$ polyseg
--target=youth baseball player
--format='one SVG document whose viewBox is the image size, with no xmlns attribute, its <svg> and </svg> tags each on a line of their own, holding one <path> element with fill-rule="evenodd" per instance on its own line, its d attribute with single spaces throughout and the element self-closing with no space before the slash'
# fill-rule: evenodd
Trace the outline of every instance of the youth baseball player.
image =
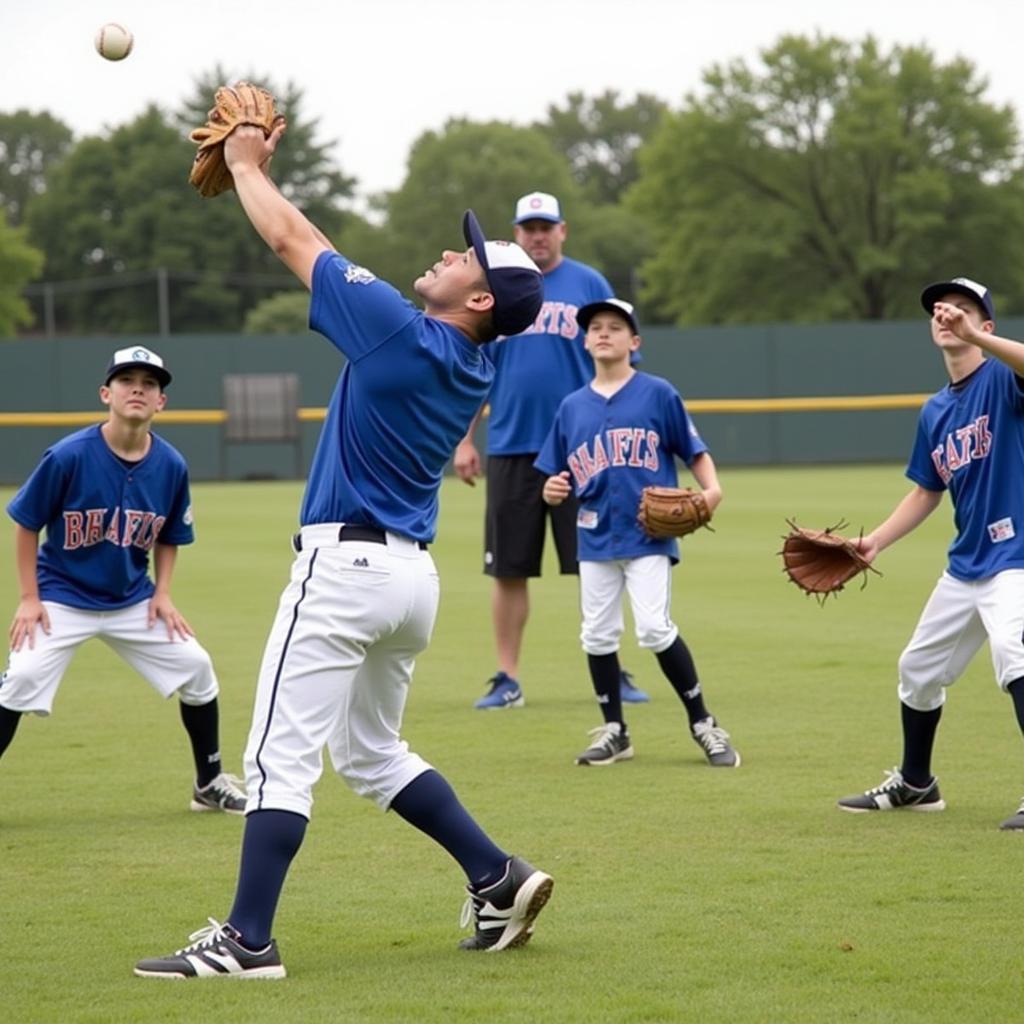
<svg viewBox="0 0 1024 1024">
<path fill-rule="evenodd" d="M 558 507 L 575 491 L 578 501 L 577 520 L 582 617 L 581 641 L 605 724 L 591 731 L 592 744 L 575 759 L 578 765 L 610 765 L 635 755 L 620 700 L 618 651 L 623 630 L 623 596 L 629 594 L 639 645 L 651 651 L 685 707 L 692 736 L 712 767 L 739 767 L 740 758 L 727 733 L 707 709 L 692 656 L 670 616 L 671 568 L 680 559 L 676 538 L 656 539 L 646 535 L 637 522 L 637 509 L 645 486 L 677 486 L 675 458 L 683 459 L 702 490 L 712 513 L 723 497 L 712 456 L 693 425 L 678 392 L 664 379 L 635 370 L 629 359 L 642 343 L 632 305 L 613 298 L 584 305 L 577 315 L 596 368 L 593 381 L 563 399 L 535 465 L 547 478 L 543 488 L 544 501 Z"/>
<path fill-rule="evenodd" d="M 535 321 L 520 335 L 502 338 L 487 349 L 497 367 L 489 401 L 487 448 L 484 572 L 493 577 L 492 614 L 499 668 L 488 681 L 488 692 L 474 703 L 481 710 L 523 707 L 525 702 L 519 676 L 519 658 L 529 610 L 528 577 L 540 577 L 547 519 L 550 518 L 561 574 L 577 574 L 576 503 L 571 495 L 560 508 L 549 507 L 542 498 L 543 478 L 533 465 L 562 398 L 589 382 L 595 369 L 585 349 L 576 313 L 583 304 L 612 296 L 612 288 L 598 271 L 562 254 L 567 228 L 557 198 L 549 194 L 535 191 L 519 198 L 515 211 L 515 237 L 544 273 L 545 301 Z M 473 486 L 481 470 L 481 460 L 472 438 L 480 413 L 455 452 L 454 467 L 461 479 Z M 621 679 L 621 698 L 628 702 L 645 703 L 649 696 L 634 685 L 628 672 Z"/>
<path fill-rule="evenodd" d="M 923 405 L 906 474 L 915 485 L 884 521 L 858 543 L 868 561 L 918 526 L 940 505 L 944 491 L 950 493 L 956 528 L 946 568 L 932 592 L 898 664 L 898 685 L 903 737 L 903 760 L 877 788 L 838 800 L 839 808 L 853 813 L 892 810 L 941 811 L 946 807 L 931 769 L 932 749 L 946 695 L 987 638 L 998 686 L 1011 697 L 1019 726 L 1024 731 L 1024 522 L 1024 408 L 1024 344 L 994 335 L 995 310 L 988 287 L 966 277 L 931 284 L 922 291 L 922 304 L 931 317 L 931 339 L 941 351 L 950 382 Z M 1024 830 L 1024 802 L 1000 827 L 1007 830 Z"/>
<path fill-rule="evenodd" d="M 171 377 L 160 356 L 140 345 L 117 350 L 111 360 L 99 393 L 109 412 L 106 422 L 76 432 L 53 445 L 6 509 L 15 523 L 16 564 L 22 596 L 10 629 L 9 664 L 0 681 L 0 757 L 10 744 L 23 714 L 50 715 L 62 678 L 77 648 L 92 637 L 100 638 L 135 669 L 163 696 L 178 695 L 181 717 L 191 742 L 196 771 L 190 809 L 243 814 L 246 800 L 235 779 L 222 771 L 218 734 L 218 684 L 210 658 L 172 602 L 170 591 L 178 546 L 194 541 L 187 467 L 179 452 L 150 430 L 152 420 L 164 406 Z M 155 583 L 147 572 L 152 552 Z M 40 548 L 39 535 L 45 529 L 46 537 Z"/>
<path fill-rule="evenodd" d="M 475 934 L 461 942 L 464 949 L 497 951 L 525 944 L 553 885 L 551 877 L 495 845 L 460 803 L 446 780 L 399 738 L 402 716 L 416 656 L 429 642 L 438 604 L 440 578 L 426 545 L 434 538 L 441 472 L 490 386 L 494 368 L 480 346 L 500 332 L 514 334 L 534 319 L 542 299 L 542 275 L 519 245 L 485 240 L 474 215 L 467 211 L 463 227 L 468 249 L 445 252 L 413 285 L 427 312 L 420 312 L 389 285 L 339 254 L 294 206 L 283 198 L 263 172 L 282 130 L 265 139 L 260 129 L 241 128 L 228 137 L 225 152 L 240 202 L 257 231 L 312 293 L 310 323 L 347 357 L 329 407 L 307 482 L 291 580 L 282 596 L 261 669 L 246 760 L 249 800 L 235 903 L 223 925 L 213 920 L 176 954 L 139 962 L 135 974 L 147 977 L 284 977 L 285 970 L 270 931 L 288 867 L 303 841 L 325 744 L 335 770 L 355 792 L 392 811 L 445 847 L 467 874 L 468 908 L 475 914 Z"/>
</svg>

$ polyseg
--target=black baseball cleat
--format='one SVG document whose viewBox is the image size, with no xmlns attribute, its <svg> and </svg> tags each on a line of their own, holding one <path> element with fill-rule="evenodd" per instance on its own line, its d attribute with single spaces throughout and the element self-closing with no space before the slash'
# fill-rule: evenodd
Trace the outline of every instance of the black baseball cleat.
<svg viewBox="0 0 1024 1024">
<path fill-rule="evenodd" d="M 911 785 L 905 781 L 899 769 L 895 767 L 890 771 L 886 771 L 886 778 L 880 785 L 861 794 L 840 798 L 838 802 L 839 809 L 853 813 L 864 813 L 874 811 L 905 810 L 928 812 L 943 811 L 946 805 L 940 794 L 936 778 L 933 777 L 927 786 L 919 788 Z"/>
<path fill-rule="evenodd" d="M 575 764 L 586 766 L 594 765 L 601 766 L 610 765 L 616 762 L 633 758 L 634 752 L 628 732 L 621 722 L 610 722 L 589 731 L 594 738 L 587 749 L 575 758 Z"/>
<path fill-rule="evenodd" d="M 701 747 L 711 767 L 739 767 L 741 763 L 740 754 L 731 746 L 729 734 L 724 728 L 720 727 L 715 719 L 710 716 L 695 723 L 691 729 L 691 734 L 695 742 Z"/>
<path fill-rule="evenodd" d="M 190 935 L 190 945 L 167 956 L 141 960 L 135 965 L 134 974 L 139 977 L 177 979 L 222 977 L 264 979 L 278 979 L 286 977 L 286 970 L 281 961 L 276 944 L 273 940 L 262 950 L 253 951 L 241 946 L 239 933 L 229 924 L 221 924 L 209 917 L 209 926 Z"/>
<path fill-rule="evenodd" d="M 1000 825 L 1000 830 L 1017 831 L 1024 831 L 1024 799 L 1016 813 L 1009 818 L 1003 821 Z"/>
<path fill-rule="evenodd" d="M 241 787 L 240 781 L 236 776 L 221 772 L 202 789 L 194 784 L 190 810 L 197 812 L 220 811 L 231 814 L 244 815 L 247 801 L 246 793 Z"/>
<path fill-rule="evenodd" d="M 472 884 L 465 887 L 468 895 L 463 908 L 460 926 L 465 927 L 475 920 L 475 934 L 460 942 L 460 949 L 493 952 L 525 945 L 532 936 L 534 921 L 549 899 L 553 886 L 553 879 L 521 858 L 512 856 L 507 864 L 505 874 L 501 880 L 479 891 Z"/>
</svg>

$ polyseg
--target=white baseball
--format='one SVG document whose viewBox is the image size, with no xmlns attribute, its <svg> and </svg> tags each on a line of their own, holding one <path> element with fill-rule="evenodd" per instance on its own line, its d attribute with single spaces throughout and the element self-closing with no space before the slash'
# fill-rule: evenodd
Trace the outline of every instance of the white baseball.
<svg viewBox="0 0 1024 1024">
<path fill-rule="evenodd" d="M 132 33 L 123 26 L 117 23 L 107 23 L 100 28 L 95 37 L 95 47 L 98 53 L 107 60 L 118 61 L 128 56 L 132 49 L 134 39 Z"/>
</svg>

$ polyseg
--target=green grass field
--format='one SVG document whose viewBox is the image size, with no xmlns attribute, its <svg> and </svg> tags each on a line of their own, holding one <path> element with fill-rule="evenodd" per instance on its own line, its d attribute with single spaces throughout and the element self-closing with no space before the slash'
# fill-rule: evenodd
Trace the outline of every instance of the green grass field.
<svg viewBox="0 0 1024 1024">
<path fill-rule="evenodd" d="M 557 886 L 529 947 L 497 956 L 457 951 L 463 879 L 445 853 L 397 819 L 356 798 L 328 771 L 318 788 L 312 825 L 285 889 L 275 930 L 290 977 L 279 983 L 145 981 L 130 974 L 137 957 L 166 953 L 231 904 L 242 823 L 237 817 L 189 814 L 190 756 L 174 703 L 163 703 L 99 642 L 82 648 L 64 682 L 52 718 L 26 720 L 0 766 L 0 1003 L 5 1021 L 20 1022 L 544 1022 L 996 1022 L 1022 1020 L 1018 881 L 1024 838 L 996 828 L 1017 806 L 1024 784 L 1021 737 L 984 652 L 953 690 L 937 742 L 936 767 L 949 808 L 944 814 L 845 815 L 835 809 L 835 797 L 874 785 L 900 757 L 895 661 L 942 566 L 951 528 L 948 505 L 878 561 L 885 575 L 820 607 L 784 581 L 777 553 L 789 514 L 805 525 L 874 525 L 908 488 L 898 466 L 725 470 L 716 530 L 685 541 L 685 561 L 675 570 L 673 614 L 695 655 L 708 700 L 744 757 L 739 771 L 710 770 L 686 732 L 684 714 L 652 657 L 625 636 L 622 658 L 654 702 L 627 711 L 637 758 L 607 769 L 578 769 L 572 761 L 599 720 L 579 648 L 576 580 L 550 575 L 535 583 L 522 676 L 528 707 L 491 714 L 470 709 L 493 669 L 488 582 L 479 572 L 483 489 L 445 484 L 436 556 L 444 586 L 434 644 L 419 663 L 406 719 L 406 739 L 442 770 L 497 842 L 552 872 Z M 227 767 L 239 771 L 261 647 L 288 570 L 299 484 L 195 485 L 198 543 L 180 555 L 174 598 L 213 655 L 222 683 L 222 744 Z M 0 550 L 8 619 L 17 599 L 10 542 Z"/>
</svg>

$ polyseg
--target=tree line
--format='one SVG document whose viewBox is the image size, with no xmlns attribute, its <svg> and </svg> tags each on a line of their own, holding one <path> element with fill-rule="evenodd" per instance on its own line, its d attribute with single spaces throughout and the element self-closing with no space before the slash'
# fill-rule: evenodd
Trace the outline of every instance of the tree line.
<svg viewBox="0 0 1024 1024">
<path fill-rule="evenodd" d="M 472 204 L 486 225 L 508 224 L 514 198 L 534 188 L 559 195 L 570 228 L 567 252 L 602 269 L 618 294 L 636 301 L 645 323 L 703 324 L 884 319 L 918 316 L 917 295 L 926 281 L 961 273 L 989 283 L 1001 313 L 1024 313 L 1024 165 L 1016 111 L 986 98 L 987 81 L 967 59 L 942 63 L 924 46 L 882 48 L 871 36 L 856 42 L 820 35 L 782 37 L 752 62 L 737 60 L 705 68 L 700 86 L 674 106 L 651 94 L 570 94 L 530 126 L 455 119 L 416 138 L 399 188 L 370 197 L 366 216 L 355 211 L 355 182 L 331 157 L 333 142 L 320 138 L 299 86 L 255 73 L 248 77 L 273 91 L 290 124 L 273 162 L 275 181 L 347 255 L 405 290 L 441 248 L 462 245 L 456 230 L 462 209 Z M 292 332 L 305 326 L 306 298 L 257 237 L 231 197 L 202 200 L 185 181 L 194 150 L 187 131 L 202 120 L 224 72 L 217 66 L 194 83 L 192 95 L 176 111 L 150 106 L 131 122 L 81 140 L 49 113 L 0 112 L 0 337 L 49 328 L 65 333 L 149 333 L 156 330 L 156 272 L 174 332 Z M 39 281 L 70 283 L 44 312 Z"/>
</svg>

